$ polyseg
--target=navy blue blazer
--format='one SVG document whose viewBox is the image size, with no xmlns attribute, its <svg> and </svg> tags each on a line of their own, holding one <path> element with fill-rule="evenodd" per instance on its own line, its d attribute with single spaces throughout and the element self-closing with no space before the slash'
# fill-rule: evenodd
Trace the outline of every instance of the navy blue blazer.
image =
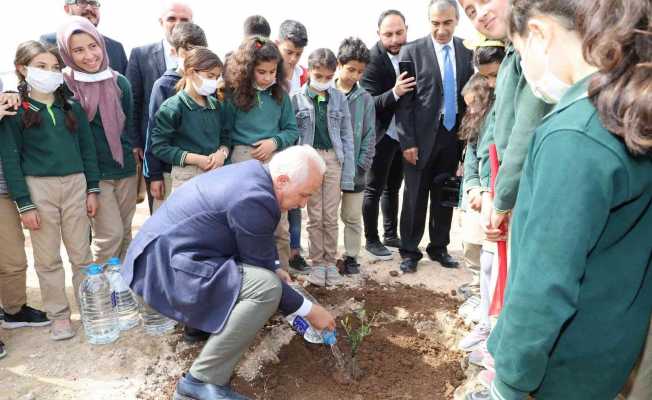
<svg viewBox="0 0 652 400">
<path fill-rule="evenodd" d="M 125 282 L 153 308 L 162 314 L 192 327 L 208 332 L 221 332 L 238 298 L 242 282 L 241 262 L 275 271 L 278 258 L 274 235 L 281 213 L 274 191 L 271 177 L 266 167 L 255 159 L 223 167 L 197 176 L 174 191 L 161 207 L 146 221 L 129 247 L 121 272 Z M 302 296 L 283 283 L 283 292 L 279 309 L 286 314 L 296 312 L 303 302 Z"/>
<path fill-rule="evenodd" d="M 147 129 L 150 97 L 154 83 L 166 72 L 166 67 L 164 49 L 162 41 L 132 49 L 128 63 L 126 75 L 132 86 L 134 105 L 134 136 L 131 140 L 135 147 L 144 149 Z"/>
<path fill-rule="evenodd" d="M 126 73 L 128 61 L 123 45 L 119 42 L 103 35 L 105 41 L 107 54 L 109 58 L 109 67 L 123 75 Z M 40 41 L 57 46 L 56 45 L 56 33 L 49 33 L 41 36 Z"/>
</svg>

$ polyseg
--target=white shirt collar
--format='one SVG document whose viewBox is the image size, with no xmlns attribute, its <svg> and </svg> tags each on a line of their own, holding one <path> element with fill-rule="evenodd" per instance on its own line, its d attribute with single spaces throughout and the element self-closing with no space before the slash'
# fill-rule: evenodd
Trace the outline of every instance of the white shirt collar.
<svg viewBox="0 0 652 400">
<path fill-rule="evenodd" d="M 172 55 L 172 47 L 170 43 L 165 39 L 162 40 L 163 47 L 164 57 L 166 65 L 166 70 L 172 68 L 176 68 L 178 65 L 178 57 L 174 55 Z"/>
<path fill-rule="evenodd" d="M 438 52 L 443 52 L 444 48 L 446 45 L 450 46 L 451 50 L 451 54 L 454 54 L 454 42 L 452 38 L 448 43 L 444 44 L 441 44 L 435 40 L 435 39 L 431 34 L 430 36 L 432 41 L 435 49 Z"/>
</svg>

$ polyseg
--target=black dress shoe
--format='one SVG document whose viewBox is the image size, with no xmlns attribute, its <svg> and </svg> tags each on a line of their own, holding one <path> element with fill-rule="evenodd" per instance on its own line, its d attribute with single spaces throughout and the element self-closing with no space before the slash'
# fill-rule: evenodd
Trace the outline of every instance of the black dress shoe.
<svg viewBox="0 0 652 400">
<path fill-rule="evenodd" d="M 417 270 L 417 265 L 418 261 L 413 259 L 407 258 L 403 258 L 400 265 L 400 270 L 404 272 L 405 273 L 415 273 Z"/>
<path fill-rule="evenodd" d="M 399 248 L 401 247 L 401 240 L 397 237 L 387 237 L 383 239 L 383 244 L 388 247 Z"/>
<path fill-rule="evenodd" d="M 454 258 L 450 256 L 446 250 L 442 250 L 438 251 L 428 251 L 429 258 L 434 261 L 438 262 L 442 267 L 449 268 L 456 268 L 460 265 Z"/>
<path fill-rule="evenodd" d="M 202 341 L 206 341 L 209 337 L 210 333 L 202 331 L 198 329 L 192 328 L 188 326 L 184 327 L 183 339 L 185 343 L 190 344 L 194 344 Z"/>
</svg>

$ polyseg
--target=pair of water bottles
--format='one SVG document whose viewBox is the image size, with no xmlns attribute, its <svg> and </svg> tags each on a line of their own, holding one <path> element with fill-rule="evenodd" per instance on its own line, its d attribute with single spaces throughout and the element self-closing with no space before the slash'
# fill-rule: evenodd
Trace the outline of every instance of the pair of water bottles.
<svg viewBox="0 0 652 400">
<path fill-rule="evenodd" d="M 120 332 L 136 327 L 139 323 L 139 307 L 133 294 L 120 275 L 120 260 L 114 257 L 107 262 L 105 274 L 101 265 L 92 263 L 86 270 L 87 278 L 80 284 L 79 293 L 81 308 L 82 321 L 88 341 L 93 344 L 104 344 L 113 342 L 118 339 Z M 144 321 L 145 332 L 154 335 L 166 333 L 174 329 L 175 322 L 159 314 L 147 306 L 143 311 L 142 317 Z"/>
<path fill-rule="evenodd" d="M 286 320 L 298 334 L 304 338 L 307 342 L 317 344 L 323 344 L 331 346 L 336 344 L 336 339 L 335 332 L 325 330 L 321 332 L 314 329 L 308 321 L 304 318 L 295 314 L 291 314 L 286 317 Z M 314 304 L 318 304 L 315 298 L 304 288 L 296 283 L 293 283 L 289 285 L 296 291 Z"/>
</svg>

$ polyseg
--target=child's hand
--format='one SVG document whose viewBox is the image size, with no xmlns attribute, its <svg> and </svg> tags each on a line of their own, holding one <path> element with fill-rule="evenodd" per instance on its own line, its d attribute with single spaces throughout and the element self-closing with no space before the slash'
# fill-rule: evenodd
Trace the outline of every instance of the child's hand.
<svg viewBox="0 0 652 400">
<path fill-rule="evenodd" d="M 213 164 L 213 168 L 211 169 L 215 169 L 223 166 L 225 162 L 226 159 L 224 151 L 219 150 L 214 153 L 210 155 Z"/>
<path fill-rule="evenodd" d="M 0 105 L 0 119 L 1 121 L 4 116 L 11 116 L 16 114 L 16 112 L 14 111 L 10 111 L 12 110 L 12 106 L 10 104 L 6 103 Z"/>
<path fill-rule="evenodd" d="M 0 93 L 0 104 L 4 105 L 8 105 L 8 109 L 18 110 L 19 107 L 21 102 L 20 95 L 16 93 Z"/>
<path fill-rule="evenodd" d="M 469 191 L 468 196 L 468 202 L 471 209 L 477 212 L 480 212 L 482 208 L 482 196 L 479 188 L 474 188 Z"/>
<path fill-rule="evenodd" d="M 35 209 L 33 209 L 20 214 L 21 221 L 26 228 L 30 230 L 40 230 L 40 217 L 38 211 Z"/>
<path fill-rule="evenodd" d="M 256 142 L 252 145 L 256 148 L 251 152 L 252 157 L 262 162 L 265 162 L 269 160 L 274 152 L 278 149 L 276 143 L 273 139 L 267 139 Z"/>
<path fill-rule="evenodd" d="M 157 200 L 163 200 L 164 198 L 165 188 L 165 184 L 163 180 L 157 180 L 155 181 L 151 181 L 150 186 L 150 192 L 153 197 Z"/>
<path fill-rule="evenodd" d="M 185 163 L 189 165 L 195 165 L 203 171 L 209 171 L 212 167 L 212 161 L 210 157 L 199 154 L 189 153 L 186 157 Z"/>
<path fill-rule="evenodd" d="M 99 208 L 99 202 L 97 198 L 97 193 L 89 193 L 88 195 L 87 193 L 86 203 L 87 215 L 91 218 L 95 217 L 96 213 Z"/>
</svg>

